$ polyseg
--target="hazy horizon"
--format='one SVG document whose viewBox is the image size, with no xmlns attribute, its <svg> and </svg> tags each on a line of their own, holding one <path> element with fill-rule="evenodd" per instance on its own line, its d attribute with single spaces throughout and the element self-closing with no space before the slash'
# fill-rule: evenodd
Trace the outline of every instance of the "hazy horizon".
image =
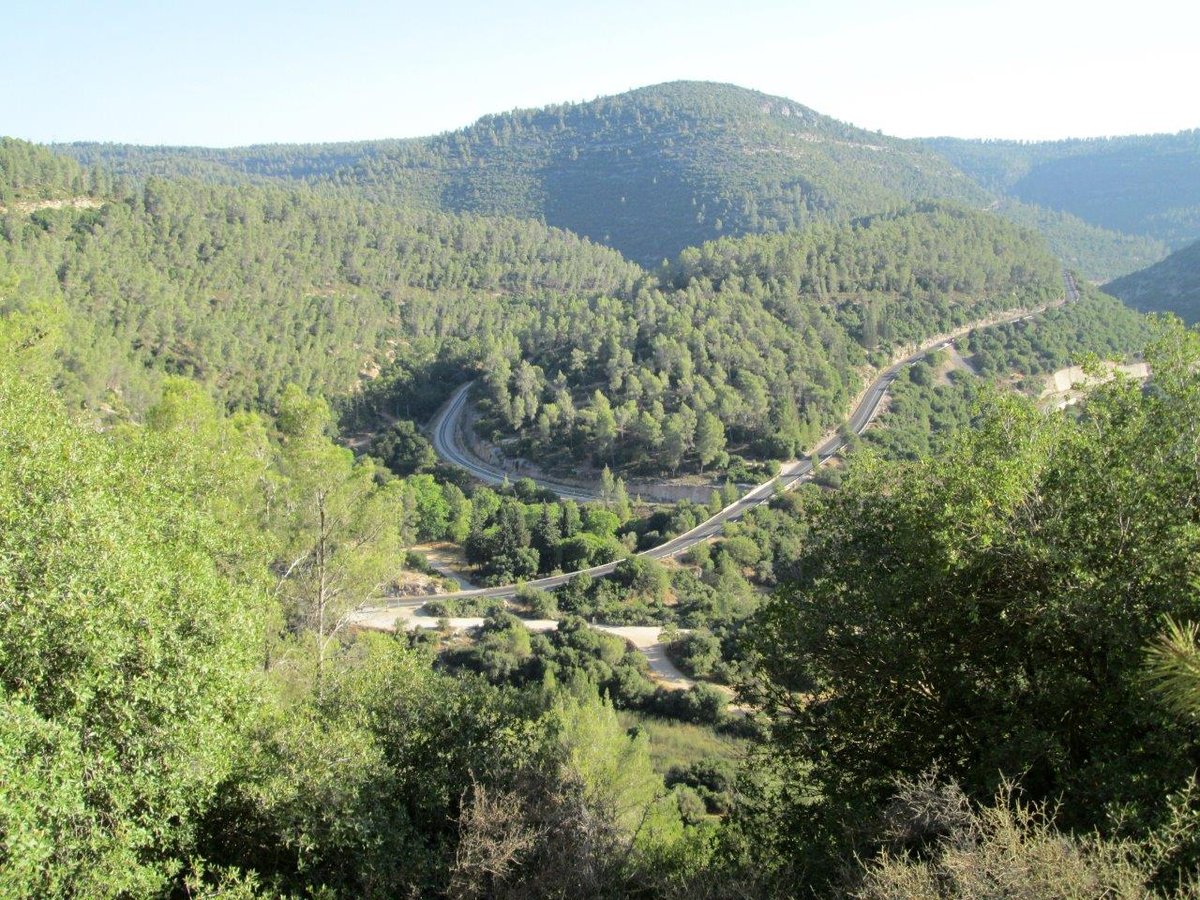
<svg viewBox="0 0 1200 900">
<path fill-rule="evenodd" d="M 217 148 L 258 144 L 333 143 L 421 137 L 464 128 L 486 114 L 590 100 L 664 82 L 686 80 L 728 83 L 793 100 L 837 119 L 899 137 L 952 137 L 1032 141 L 1176 132 L 1200 126 L 1182 88 L 1190 82 L 1190 46 L 1200 14 L 1171 0 L 1147 0 L 1136 13 L 1118 4 L 920 0 L 899 10 L 881 0 L 861 0 L 834 10 L 820 3 L 752 0 L 733 13 L 722 3 L 669 0 L 652 8 L 625 0 L 574 10 L 533 0 L 498 7 L 472 2 L 436 8 L 358 0 L 333 9 L 314 4 L 215 2 L 198 10 L 131 0 L 97 7 L 79 2 L 33 4 L 9 12 L 12 41 L 0 68 L 10 89 L 0 99 L 0 133 L 47 144 L 86 141 Z"/>
<path fill-rule="evenodd" d="M 91 143 L 150 147 L 193 148 L 212 150 L 244 149 L 254 147 L 299 146 L 303 145 L 342 144 L 350 145 L 394 140 L 398 141 L 415 140 L 459 131 L 470 127 L 488 116 L 563 105 L 581 105 L 615 95 L 604 94 L 583 99 L 555 101 L 533 107 L 514 107 L 483 114 L 470 121 L 436 132 L 400 136 L 381 135 L 334 140 L 258 141 L 234 144 L 208 144 L 200 143 L 184 144 L 158 143 L 149 144 L 131 141 L 106 141 L 83 138 L 38 142 L 50 145 L 86 144 Z M 1107 134 L 1028 139 L 1022 138 L 988 137 L 979 138 L 970 135 L 948 134 L 934 134 L 912 135 L 912 139 L 954 138 L 958 139 L 1003 142 L 1030 143 L 1081 140 L 1100 140 L 1124 137 L 1175 134 L 1198 129 L 1200 124 L 1165 132 L 1127 132 Z M 620 94 L 682 81 L 700 81 L 689 79 L 675 79 L 650 85 L 636 85 Z M 735 87 L 765 94 L 769 93 L 747 85 L 731 85 Z M 816 112 L 844 121 L 834 114 L 818 109 Z M 703 83 L 726 85 L 731 83 L 708 81 Z M 785 97 L 785 99 L 801 103 L 796 97 Z M 856 127 L 867 127 L 853 122 L 848 122 Z M 19 135 L 6 136 L 30 140 Z"/>
</svg>

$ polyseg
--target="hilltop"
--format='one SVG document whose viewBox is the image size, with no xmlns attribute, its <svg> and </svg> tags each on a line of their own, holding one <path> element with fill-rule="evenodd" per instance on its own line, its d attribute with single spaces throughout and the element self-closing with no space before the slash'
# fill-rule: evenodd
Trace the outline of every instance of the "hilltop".
<svg viewBox="0 0 1200 900">
<path fill-rule="evenodd" d="M 1015 150 L 974 142 L 904 140 L 848 125 L 795 101 L 727 84 L 681 81 L 647 87 L 582 103 L 569 103 L 486 116 L 468 127 L 433 137 L 322 144 L 268 145 L 223 149 L 82 143 L 55 148 L 82 161 L 134 179 L 186 176 L 220 184 L 299 179 L 402 206 L 539 220 L 592 239 L 645 266 L 655 266 L 687 247 L 723 237 L 787 231 L 816 221 L 838 222 L 901 207 L 915 200 L 946 199 L 995 212 L 1042 233 L 1056 254 L 1094 280 L 1129 273 L 1163 257 L 1169 249 L 1158 237 L 1116 226 L 1009 189 L 1028 170 Z"/>
<path fill-rule="evenodd" d="M 727 85 L 677 81 L 592 101 L 489 116 L 463 130 L 422 141 L 397 145 L 366 160 L 341 176 L 375 192 L 409 202 L 431 202 L 450 210 L 538 218 L 609 245 L 642 264 L 654 264 L 687 248 L 721 236 L 788 230 L 812 221 L 839 220 L 900 205 L 916 198 L 937 197 L 984 205 L 987 194 L 945 162 L 921 146 L 849 126 L 793 101 Z"/>
</svg>

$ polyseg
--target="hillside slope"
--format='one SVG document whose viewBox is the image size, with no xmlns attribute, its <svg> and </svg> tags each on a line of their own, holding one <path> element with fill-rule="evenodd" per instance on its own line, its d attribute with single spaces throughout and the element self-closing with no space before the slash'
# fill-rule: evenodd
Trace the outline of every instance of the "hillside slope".
<svg viewBox="0 0 1200 900">
<path fill-rule="evenodd" d="M 54 148 L 81 161 L 142 182 L 151 177 L 188 177 L 215 183 L 286 181 L 326 182 L 400 206 L 538 219 L 608 245 L 645 265 L 654 266 L 685 248 L 725 236 L 786 231 L 817 221 L 838 221 L 897 208 L 914 199 L 949 199 L 995 210 L 1010 220 L 1042 232 L 1056 255 L 1094 281 L 1106 280 L 1141 268 L 1167 255 L 1168 247 L 1158 238 L 1106 229 L 1066 212 L 1024 202 L 1004 193 L 1033 166 L 1027 156 L 1052 158 L 1056 144 L 1031 151 L 1029 145 L 956 141 L 924 143 L 893 138 L 847 125 L 795 102 L 728 85 L 677 81 L 591 101 L 487 116 L 465 129 L 429 138 L 322 144 L 264 145 L 222 149 L 79 143 Z"/>
<path fill-rule="evenodd" d="M 489 416 L 483 430 L 518 435 L 524 456 L 575 471 L 586 462 L 645 473 L 724 464 L 721 447 L 754 457 L 789 458 L 839 421 L 861 386 L 868 362 L 882 363 L 900 348 L 999 311 L 1040 305 L 1061 294 L 1061 270 L 1038 236 L 986 213 L 943 204 L 920 204 L 841 226 L 822 222 L 788 234 L 727 238 L 684 251 L 657 284 L 644 283 L 628 301 L 547 310 L 522 337 L 523 360 L 515 366 L 494 357 L 482 363 Z"/>
<path fill-rule="evenodd" d="M 910 199 L 940 197 L 985 206 L 989 198 L 976 184 L 921 145 L 857 129 L 792 101 L 728 85 L 676 81 L 590 102 L 488 116 L 464 130 L 420 141 L 397 144 L 359 163 L 340 179 L 365 185 L 382 196 L 438 205 L 450 210 L 539 218 L 611 246 L 643 264 L 654 264 L 686 247 L 726 235 L 790 229 L 812 221 L 844 219 L 901 205 Z"/>
<path fill-rule="evenodd" d="M 1171 134 L 1030 143 L 1011 141 L 973 141 L 950 138 L 936 138 L 923 142 L 985 187 L 1026 202 L 1070 213 L 1089 223 L 1110 230 L 1159 239 L 1175 250 L 1200 236 L 1200 129 Z"/>
<path fill-rule="evenodd" d="M 288 382 L 325 395 L 343 395 L 391 360 L 443 362 L 459 353 L 446 344 L 455 334 L 474 341 L 512 329 L 534 299 L 623 294 L 645 273 L 611 250 L 541 223 L 396 209 L 341 192 L 301 184 L 231 185 L 150 178 L 142 187 L 95 198 L 91 208 L 41 208 L 30 212 L 16 204 L 0 212 L 0 254 L 19 264 L 42 294 L 60 294 L 74 320 L 92 330 L 67 343 L 67 369 L 78 382 L 68 393 L 85 404 L 113 403 L 130 388 L 131 378 L 112 369 L 116 356 L 131 357 L 135 370 L 183 374 L 201 381 L 231 407 L 271 407 Z M 39 198 L 88 180 L 81 168 L 41 148 L 15 142 L 0 149 L 0 176 L 13 171 L 12 181 L 0 181 L 0 191 Z M 44 171 L 43 182 L 21 173 Z M 69 164 L 59 173 L 51 163 Z"/>
<path fill-rule="evenodd" d="M 1105 291 L 1119 298 L 1136 309 L 1147 312 L 1162 311 L 1175 313 L 1191 325 L 1200 321 L 1200 240 L 1178 251 L 1154 265 L 1111 282 L 1104 287 Z"/>
</svg>

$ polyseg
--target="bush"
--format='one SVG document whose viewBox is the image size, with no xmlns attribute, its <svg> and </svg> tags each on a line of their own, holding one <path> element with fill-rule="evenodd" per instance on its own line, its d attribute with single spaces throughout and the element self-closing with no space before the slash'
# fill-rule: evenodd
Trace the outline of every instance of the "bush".
<svg viewBox="0 0 1200 900">
<path fill-rule="evenodd" d="M 631 557 L 619 562 L 613 574 L 614 580 L 635 596 L 652 600 L 661 600 L 665 595 L 670 582 L 667 572 L 657 560 L 644 557 Z"/>
<path fill-rule="evenodd" d="M 974 808 L 955 783 L 939 784 L 929 775 L 914 781 L 900 782 L 898 794 L 884 815 L 882 851 L 861 872 L 851 895 L 864 900 L 943 900 L 947 898 L 1024 897 L 1076 897 L 1143 898 L 1152 895 L 1148 890 L 1149 873 L 1140 866 L 1134 846 L 1092 836 L 1078 837 L 1056 830 L 1046 808 L 1014 802 L 1010 788 L 1001 789 L 991 807 Z"/>
<path fill-rule="evenodd" d="M 716 725 L 721 723 L 726 717 L 727 698 L 723 692 L 711 685 L 700 683 L 687 690 L 656 689 L 654 696 L 647 703 L 646 710 L 665 717 L 698 724 Z"/>
<path fill-rule="evenodd" d="M 708 812 L 712 814 L 724 814 L 733 807 L 733 792 L 736 779 L 736 766 L 729 760 L 716 757 L 706 757 L 686 765 L 670 767 L 665 777 L 667 787 L 684 786 L 691 789 L 703 800 Z"/>
<path fill-rule="evenodd" d="M 758 562 L 762 555 L 760 549 L 751 538 L 741 535 L 733 537 L 728 537 L 718 545 L 720 551 L 729 556 L 737 566 L 744 568 L 751 567 Z"/>
<path fill-rule="evenodd" d="M 389 428 L 376 435 L 372 440 L 370 446 L 370 454 L 381 460 L 396 475 L 405 476 L 433 470 L 438 461 L 431 444 L 418 430 L 412 421 L 402 419 L 397 421 Z"/>
<path fill-rule="evenodd" d="M 696 825 L 704 819 L 708 811 L 707 804 L 699 793 L 686 785 L 679 785 L 673 792 L 675 798 L 678 805 L 680 817 L 686 825 Z"/>
<path fill-rule="evenodd" d="M 502 599 L 485 597 L 467 597 L 451 599 L 431 599 L 422 606 L 419 611 L 422 615 L 441 618 L 484 617 L 492 616 L 506 611 L 506 604 Z"/>
<path fill-rule="evenodd" d="M 515 599 L 526 607 L 532 617 L 540 619 L 557 619 L 560 613 L 555 595 L 549 592 L 526 586 L 522 586 L 518 591 Z"/>
<path fill-rule="evenodd" d="M 414 550 L 409 550 L 405 552 L 404 567 L 417 572 L 427 575 L 433 575 L 437 573 L 429 564 L 424 554 Z"/>
<path fill-rule="evenodd" d="M 678 663 L 685 672 L 695 678 L 707 678 L 712 675 L 715 667 L 722 663 L 721 643 L 706 629 L 700 628 L 680 637 L 668 646 L 668 652 L 671 658 Z"/>
<path fill-rule="evenodd" d="M 680 559 L 687 564 L 703 567 L 711 563 L 711 548 L 709 543 L 705 542 L 701 542 L 692 546 Z"/>
</svg>

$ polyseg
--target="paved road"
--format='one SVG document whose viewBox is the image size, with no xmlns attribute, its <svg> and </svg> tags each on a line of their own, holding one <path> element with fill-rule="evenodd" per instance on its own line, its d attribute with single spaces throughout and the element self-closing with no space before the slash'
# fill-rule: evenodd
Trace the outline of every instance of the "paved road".
<svg viewBox="0 0 1200 900">
<path fill-rule="evenodd" d="M 691 530 L 638 555 L 655 560 L 677 556 L 696 544 L 720 533 L 727 522 L 738 520 L 750 509 L 768 503 L 777 491 L 788 491 L 812 476 L 812 464 L 809 458 L 786 463 L 778 476 L 754 488 L 737 500 Z M 852 433 L 861 434 L 873 420 L 887 391 L 902 369 L 915 363 L 930 351 L 981 326 L 966 326 L 950 334 L 929 342 L 913 353 L 888 367 L 871 383 L 850 415 L 847 424 Z M 458 441 L 457 420 L 465 400 L 469 384 L 459 389 L 435 419 L 432 427 L 435 448 L 449 461 L 462 466 L 478 477 L 494 478 L 499 469 L 490 468 L 463 451 Z M 581 573 L 600 578 L 611 574 L 620 563 L 613 562 L 578 571 L 527 581 L 524 586 L 545 590 L 562 586 Z M 996 327 L 1061 304 L 1078 300 L 1079 292 L 1073 277 L 1064 271 L 1065 297 L 1035 310 L 1022 310 L 991 321 L 986 327 Z M 522 585 L 513 584 L 441 595 L 439 599 L 471 597 L 513 597 Z M 835 454 L 847 443 L 840 434 L 827 439 L 816 451 L 823 461 Z M 364 617 L 375 610 L 363 610 Z"/>
<path fill-rule="evenodd" d="M 474 382 L 469 382 L 458 389 L 438 413 L 430 426 L 431 440 L 435 450 L 443 459 L 466 470 L 473 476 L 486 484 L 499 485 L 512 480 L 513 475 L 501 468 L 490 464 L 480 459 L 463 445 L 460 427 L 460 419 L 467 402 L 468 393 Z M 539 479 L 539 485 L 555 491 L 561 498 L 582 501 L 592 501 L 598 499 L 598 495 L 583 488 Z"/>
</svg>

